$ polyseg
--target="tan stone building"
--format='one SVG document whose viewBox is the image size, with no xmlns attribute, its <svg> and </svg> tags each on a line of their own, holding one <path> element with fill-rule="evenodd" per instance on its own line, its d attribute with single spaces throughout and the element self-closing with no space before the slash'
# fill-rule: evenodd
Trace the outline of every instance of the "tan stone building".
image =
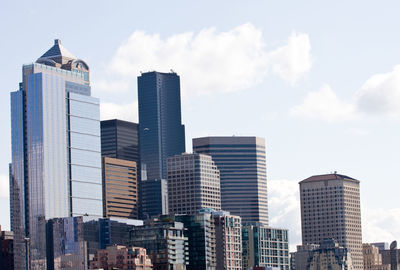
<svg viewBox="0 0 400 270">
<path fill-rule="evenodd" d="M 111 246 L 106 249 L 102 249 L 97 251 L 92 261 L 90 261 L 90 269 L 117 269 L 126 270 L 130 269 L 141 270 L 152 270 L 153 266 L 150 259 L 146 253 L 146 249 L 139 247 L 128 247 L 122 246 L 116 245 L 118 246 Z"/>
<path fill-rule="evenodd" d="M 319 244 L 323 239 L 332 238 L 338 241 L 339 245 L 346 248 L 350 251 L 355 270 L 363 270 L 362 236 L 361 225 L 360 194 L 359 181 L 348 176 L 332 173 L 332 174 L 312 176 L 300 182 L 301 219 L 302 227 L 302 239 L 303 245 L 312 244 Z"/>
<path fill-rule="evenodd" d="M 382 256 L 380 253 L 379 248 L 375 246 L 372 244 L 363 244 L 363 255 L 364 269 L 367 270 L 390 270 L 390 264 L 386 264 L 384 265 L 382 261 Z"/>
<path fill-rule="evenodd" d="M 174 214 L 188 214 L 192 215 L 197 214 L 200 209 L 209 208 L 216 210 L 221 210 L 220 183 L 220 177 L 219 172 L 211 157 L 203 154 L 185 154 L 172 156 L 167 159 L 168 191 L 168 197 L 169 213 Z"/>
<path fill-rule="evenodd" d="M 118 217 L 123 218 L 138 219 L 138 192 L 137 169 L 136 162 L 106 157 L 103 157 L 103 162 L 102 166 L 103 174 L 103 211 L 105 217 Z"/>
</svg>

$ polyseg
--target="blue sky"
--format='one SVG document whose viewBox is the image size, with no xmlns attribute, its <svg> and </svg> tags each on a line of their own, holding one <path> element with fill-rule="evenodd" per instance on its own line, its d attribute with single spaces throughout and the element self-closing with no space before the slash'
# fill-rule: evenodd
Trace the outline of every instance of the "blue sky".
<svg viewBox="0 0 400 270">
<path fill-rule="evenodd" d="M 400 64 L 398 1 L 256 1 L 85 1 L 9 1 L 0 8 L 0 37 L 1 75 L 0 117 L 3 129 L 0 135 L 0 224 L 8 228 L 8 164 L 10 160 L 10 135 L 9 92 L 16 90 L 21 79 L 21 65 L 34 61 L 52 45 L 55 38 L 60 38 L 64 46 L 76 56 L 85 60 L 90 65 L 93 94 L 101 99 L 102 118 L 115 117 L 130 120 L 137 120 L 136 77 L 140 71 L 173 69 L 181 76 L 183 118 L 187 134 L 187 151 L 191 151 L 191 138 L 208 135 L 256 135 L 266 138 L 271 225 L 290 228 L 292 246 L 300 242 L 300 227 L 297 182 L 312 175 L 336 171 L 361 180 L 361 190 L 364 242 L 390 241 L 400 237 L 400 209 L 396 203 L 399 188 L 397 172 L 400 149 L 400 68 L 395 66 Z"/>
</svg>

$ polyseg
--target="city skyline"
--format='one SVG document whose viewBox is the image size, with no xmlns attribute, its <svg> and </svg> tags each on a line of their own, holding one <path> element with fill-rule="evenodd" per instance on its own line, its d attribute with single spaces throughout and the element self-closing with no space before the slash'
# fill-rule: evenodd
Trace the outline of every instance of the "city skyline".
<svg viewBox="0 0 400 270">
<path fill-rule="evenodd" d="M 258 5 L 220 2 L 210 12 L 207 3 L 191 5 L 173 1 L 172 5 L 161 4 L 159 8 L 168 12 L 152 14 L 152 6 L 142 3 L 137 6 L 124 2 L 110 15 L 106 3 L 96 5 L 82 4 L 80 11 L 73 8 L 79 2 L 57 6 L 44 2 L 42 11 L 32 2 L 21 6 L 10 2 L 0 13 L 3 26 L 13 22 L 9 29 L 1 28 L 6 41 L 1 51 L 5 61 L 1 71 L 4 77 L 1 120 L 5 127 L 1 140 L 10 142 L 8 92 L 16 90 L 16 82 L 20 80 L 20 65 L 36 59 L 36 54 L 49 46 L 51 40 L 58 37 L 63 40 L 67 48 L 88 61 L 92 72 L 91 80 L 95 97 L 100 97 L 103 119 L 118 118 L 135 121 L 135 81 L 140 71 L 173 69 L 182 77 L 183 119 L 187 127 L 187 150 L 192 138 L 210 135 L 254 135 L 266 138 L 269 195 L 270 223 L 274 226 L 284 227 L 288 224 L 298 224 L 289 228 L 293 245 L 299 242 L 299 222 L 298 181 L 312 175 L 337 171 L 362 180 L 361 200 L 365 241 L 390 241 L 399 237 L 399 209 L 396 205 L 396 154 L 400 147 L 397 140 L 399 133 L 395 94 L 400 88 L 397 83 L 399 58 L 398 45 L 400 40 L 393 35 L 398 27 L 395 11 L 398 4 L 383 5 L 367 3 L 290 3 L 290 10 L 283 4 L 258 3 Z M 1 147 L 0 168 L 1 224 L 8 227 L 8 170 L 10 143 L 4 143 Z M 82 28 L 80 20 L 67 23 L 59 20 L 55 14 L 76 13 L 88 24 Z M 39 31 L 28 31 L 25 23 L 29 20 Z M 208 49 L 196 51 L 196 47 L 205 48 L 219 48 L 213 56 Z M 243 67 L 238 74 L 230 68 L 238 63 Z M 221 21 L 220 11 L 232 16 Z M 59 23 L 42 28 L 51 19 Z M 139 54 L 153 57 L 147 61 L 139 58 Z M 264 66 L 264 53 L 268 56 L 269 67 Z M 60 12 L 46 12 L 47 16 L 37 16 L 54 8 Z M 115 72 L 117 67 L 124 67 L 124 74 Z M 179 20 L 167 14 L 182 14 Z M 233 55 L 230 62 L 225 60 L 227 53 Z M 183 54 L 189 61 L 184 61 L 176 56 Z M 142 49 L 136 43 L 149 50 L 149 55 Z M 229 38 L 237 45 L 230 47 Z M 374 98 L 378 90 L 382 98 Z M 158 15 L 165 23 L 160 26 Z M 100 17 L 110 18 L 103 22 Z M 140 50 L 134 55 L 131 50 Z M 15 17 L 24 18 L 16 22 Z M 194 59 L 196 52 L 201 56 Z M 199 14 L 207 14 L 206 19 Z"/>
</svg>

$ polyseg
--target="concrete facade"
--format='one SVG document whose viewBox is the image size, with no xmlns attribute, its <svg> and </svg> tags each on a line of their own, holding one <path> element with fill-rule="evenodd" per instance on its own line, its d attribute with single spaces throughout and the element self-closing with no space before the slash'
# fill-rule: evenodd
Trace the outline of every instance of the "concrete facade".
<svg viewBox="0 0 400 270">
<path fill-rule="evenodd" d="M 323 239 L 332 238 L 338 241 L 339 245 L 349 249 L 351 254 L 354 267 L 357 270 L 363 270 L 362 238 L 361 223 L 360 196 L 359 181 L 344 175 L 335 174 L 319 175 L 310 177 L 300 182 L 301 219 L 302 227 L 302 239 L 303 245 L 320 243 Z"/>
<path fill-rule="evenodd" d="M 168 194 L 169 214 L 188 214 L 193 215 L 203 208 L 210 208 L 216 210 L 221 210 L 220 183 L 219 171 L 210 156 L 201 154 L 182 154 L 169 157 L 167 161 L 168 189 Z"/>
</svg>

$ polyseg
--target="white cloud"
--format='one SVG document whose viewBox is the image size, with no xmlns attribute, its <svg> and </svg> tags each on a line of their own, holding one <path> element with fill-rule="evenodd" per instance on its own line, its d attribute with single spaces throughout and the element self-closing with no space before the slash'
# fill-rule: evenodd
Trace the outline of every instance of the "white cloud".
<svg viewBox="0 0 400 270">
<path fill-rule="evenodd" d="M 395 116 L 400 116 L 400 65 L 396 65 L 391 72 L 373 75 L 362 86 L 353 96 L 351 102 L 345 101 L 338 98 L 334 91 L 326 83 L 319 91 L 313 92 L 309 92 L 302 104 L 296 106 L 290 111 L 292 115 L 301 116 L 308 118 L 312 118 L 321 119 L 327 121 L 340 121 L 352 119 L 368 114 Z"/>
<path fill-rule="evenodd" d="M 364 84 L 361 88 L 356 94 L 358 108 L 362 111 L 368 113 L 383 113 L 391 115 L 400 115 L 400 65 L 396 65 L 391 72 L 387 73 L 372 75 Z"/>
<path fill-rule="evenodd" d="M 138 122 L 138 105 L 137 100 L 136 102 L 124 104 L 106 103 L 108 102 L 101 103 L 100 106 L 101 120 L 114 119 L 119 119 L 129 121 Z"/>
<path fill-rule="evenodd" d="M 9 198 L 9 177 L 7 175 L 1 174 L 0 175 L 0 198 Z"/>
<path fill-rule="evenodd" d="M 263 81 L 270 69 L 284 79 L 294 83 L 311 68 L 310 42 L 307 34 L 300 34 L 292 33 L 287 44 L 272 51 L 267 51 L 264 38 L 262 32 L 250 23 L 246 23 L 226 32 L 219 32 L 214 28 L 206 28 L 196 34 L 191 32 L 176 34 L 164 38 L 157 34 L 148 34 L 142 31 L 135 31 L 117 50 L 109 65 L 113 73 L 124 76 L 131 79 L 136 78 L 140 71 L 148 71 L 152 70 L 167 71 L 174 69 L 181 77 L 183 94 L 196 93 L 229 92 L 241 90 L 255 85 Z"/>
<path fill-rule="evenodd" d="M 291 251 L 296 251 L 296 245 L 301 244 L 301 237 L 300 206 L 297 181 L 283 180 L 268 180 L 269 208 L 270 226 L 289 229 L 289 242 Z"/>
<path fill-rule="evenodd" d="M 390 243 L 394 240 L 400 240 L 400 208 L 384 209 L 366 209 L 365 206 L 362 210 L 363 241 L 363 242 L 367 243 L 378 242 L 386 242 Z"/>
<path fill-rule="evenodd" d="M 300 34 L 298 35 L 294 32 L 289 38 L 287 45 L 277 49 L 270 53 L 270 59 L 272 63 L 272 68 L 273 72 L 277 73 L 280 77 L 294 84 L 299 80 L 301 76 L 311 69 L 312 64 L 311 49 L 311 45 L 307 34 Z"/>
<path fill-rule="evenodd" d="M 340 121 L 344 120 L 353 119 L 357 114 L 355 105 L 349 102 L 343 101 L 339 99 L 335 93 L 328 84 L 324 84 L 319 91 L 311 92 L 308 93 L 302 104 L 298 105 L 291 109 L 290 114 L 297 116 L 302 116 L 308 118 L 314 118 L 321 119 L 327 121 Z"/>
</svg>

